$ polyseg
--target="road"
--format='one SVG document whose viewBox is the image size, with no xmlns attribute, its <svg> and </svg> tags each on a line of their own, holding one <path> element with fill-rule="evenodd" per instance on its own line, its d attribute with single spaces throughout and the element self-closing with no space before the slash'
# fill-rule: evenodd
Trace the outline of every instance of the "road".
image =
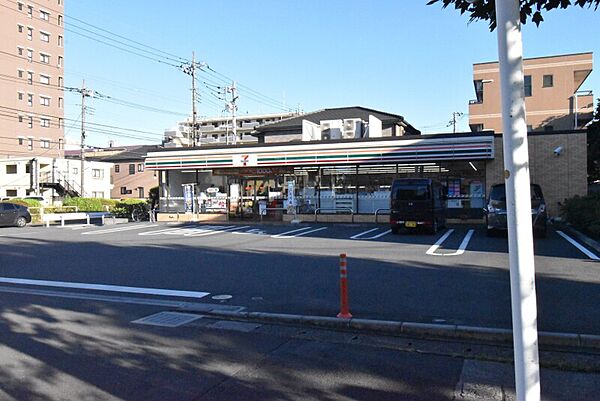
<svg viewBox="0 0 600 401">
<path fill-rule="evenodd" d="M 251 225 L 243 224 L 211 225 L 194 224 L 180 225 L 140 223 L 99 227 L 49 227 L 5 228 L 0 231 L 0 287 L 20 285 L 1 281 L 17 279 L 74 283 L 87 291 L 89 285 L 117 286 L 116 290 L 101 293 L 120 293 L 120 287 L 131 287 L 195 292 L 205 302 L 224 302 L 254 311 L 334 316 L 339 312 L 338 283 L 339 253 L 348 254 L 350 305 L 354 317 L 374 319 L 444 323 L 503 328 L 511 328 L 507 238 L 487 238 L 482 227 L 455 226 L 436 235 L 416 234 L 392 235 L 385 226 L 363 225 Z M 555 231 L 550 229 L 548 238 L 535 240 L 535 258 L 540 330 L 548 331 L 600 334 L 597 302 L 600 298 L 600 263 L 578 249 Z M 230 295 L 228 300 L 212 300 L 213 296 Z M 48 288 L 45 284 L 28 288 Z"/>
<path fill-rule="evenodd" d="M 225 321 L 180 311 L 180 305 L 209 305 L 222 309 L 334 316 L 338 313 L 338 256 L 343 252 L 348 254 L 351 311 L 355 317 L 422 322 L 451 323 L 510 328 L 510 299 L 506 238 L 486 238 L 482 227 L 455 226 L 436 235 L 391 235 L 385 226 L 363 225 L 144 224 L 105 226 L 0 228 L 0 360 L 0 400 L 453 400 L 514 400 L 510 348 L 324 331 L 297 327 Z M 541 330 L 600 334 L 596 305 L 600 295 L 600 264 L 552 229 L 547 239 L 535 241 L 540 324 Z M 563 400 L 595 399 L 600 392 L 600 375 L 592 368 L 599 365 L 595 355 L 576 355 L 576 364 L 593 373 L 556 371 L 565 355 L 542 355 L 542 399 Z"/>
</svg>

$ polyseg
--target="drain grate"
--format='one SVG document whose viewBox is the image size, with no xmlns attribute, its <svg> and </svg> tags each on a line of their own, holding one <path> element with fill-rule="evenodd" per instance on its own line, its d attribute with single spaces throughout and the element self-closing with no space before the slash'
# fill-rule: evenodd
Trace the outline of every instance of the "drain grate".
<svg viewBox="0 0 600 401">
<path fill-rule="evenodd" d="M 178 327 L 184 325 L 201 318 L 205 316 L 201 315 L 173 312 L 161 312 L 133 321 L 131 323 L 167 327 Z"/>
</svg>

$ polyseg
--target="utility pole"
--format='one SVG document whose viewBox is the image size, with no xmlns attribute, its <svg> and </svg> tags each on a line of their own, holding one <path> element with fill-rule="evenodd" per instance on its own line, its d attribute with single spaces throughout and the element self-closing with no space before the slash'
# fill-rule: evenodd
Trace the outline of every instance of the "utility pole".
<svg viewBox="0 0 600 401">
<path fill-rule="evenodd" d="M 237 107 L 236 102 L 239 97 L 237 94 L 236 83 L 237 82 L 233 81 L 231 86 L 226 87 L 226 93 L 231 93 L 231 101 L 226 104 L 226 109 L 232 113 L 232 125 L 233 139 L 232 143 L 236 145 L 237 139 L 237 124 L 236 115 Z M 226 143 L 229 144 L 229 132 L 226 135 Z"/>
<path fill-rule="evenodd" d="M 196 91 L 195 80 L 196 82 L 195 75 L 196 68 L 195 57 L 195 52 L 192 52 L 191 74 L 192 80 L 192 129 L 193 145 L 198 147 L 198 139 L 196 120 L 197 116 L 196 105 Z"/>
<path fill-rule="evenodd" d="M 457 133 L 456 132 L 457 116 L 458 117 L 465 115 L 461 112 L 453 112 L 452 114 L 452 118 L 448 124 L 447 126 L 448 128 L 451 124 L 453 127 L 453 133 Z"/>
<path fill-rule="evenodd" d="M 82 98 L 81 104 L 82 108 L 81 113 L 81 151 L 80 158 L 81 162 L 80 171 L 80 196 L 85 197 L 84 191 L 85 175 L 85 141 L 86 135 L 85 126 L 86 108 L 85 101 L 86 97 L 92 97 L 93 91 L 86 89 L 85 84 L 85 80 L 83 80 L 82 87 L 80 91 Z"/>
<path fill-rule="evenodd" d="M 540 401 L 540 389 L 535 272 L 530 190 L 529 163 L 524 89 L 523 50 L 520 17 L 520 0 L 504 0 L 495 2 L 502 106 L 504 173 L 506 198 L 510 276 L 516 395 L 518 401 Z"/>
</svg>

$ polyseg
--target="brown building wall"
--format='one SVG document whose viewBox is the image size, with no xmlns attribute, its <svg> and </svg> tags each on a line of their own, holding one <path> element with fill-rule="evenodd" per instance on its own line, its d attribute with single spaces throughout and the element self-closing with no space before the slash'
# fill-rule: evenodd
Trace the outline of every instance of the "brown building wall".
<svg viewBox="0 0 600 401">
<path fill-rule="evenodd" d="M 546 201 L 549 215 L 556 216 L 561 212 L 558 203 L 576 195 L 584 196 L 587 192 L 587 131 L 577 131 L 573 132 L 548 134 L 536 134 L 528 136 L 530 171 L 531 182 L 541 185 Z M 504 182 L 503 173 L 503 150 L 502 137 L 498 135 L 495 139 L 495 158 L 486 164 L 486 194 L 489 194 L 491 185 Z M 559 147 L 563 148 L 560 155 L 556 156 L 553 151 Z"/>
<path fill-rule="evenodd" d="M 139 169 L 144 167 L 143 161 L 134 161 L 130 162 L 113 162 L 115 163 L 111 171 L 111 179 L 113 184 L 113 188 L 111 192 L 111 199 L 140 198 L 139 189 L 140 187 L 144 189 L 142 198 L 148 198 L 149 190 L 154 187 L 158 186 L 158 174 L 153 171 L 139 171 Z M 131 190 L 131 194 L 121 194 L 121 188 L 125 188 L 127 190 Z M 130 174 L 129 166 L 134 165 L 135 174 Z"/>
<path fill-rule="evenodd" d="M 39 0 L 34 3 L 17 1 L 6 2 L 5 6 L 0 8 L 0 157 L 46 156 L 51 157 L 62 157 L 62 142 L 64 138 L 64 92 L 62 88 L 64 76 L 64 53 L 63 0 Z M 42 100 L 50 104 L 42 104 Z M 21 144 L 18 138 L 22 138 Z"/>
<path fill-rule="evenodd" d="M 575 116 L 575 105 L 574 94 L 580 87 L 592 70 L 593 64 L 593 53 L 588 53 L 535 58 L 524 60 L 524 75 L 531 75 L 532 85 L 532 95 L 526 98 L 527 124 L 534 130 L 543 130 L 547 126 L 552 126 L 553 130 L 569 130 L 574 128 Z M 484 129 L 489 129 L 502 133 L 500 80 L 499 73 L 499 64 L 496 62 L 473 64 L 473 80 L 483 80 L 483 102 L 469 105 L 469 125 L 482 124 Z M 590 120 L 593 110 L 593 96 L 577 96 L 578 126 L 582 127 L 585 122 Z M 553 87 L 543 87 L 543 75 L 553 75 Z"/>
</svg>

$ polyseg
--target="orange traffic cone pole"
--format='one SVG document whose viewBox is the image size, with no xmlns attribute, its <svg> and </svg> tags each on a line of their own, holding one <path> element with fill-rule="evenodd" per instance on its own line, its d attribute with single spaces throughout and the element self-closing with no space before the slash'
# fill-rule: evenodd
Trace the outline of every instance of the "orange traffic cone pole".
<svg viewBox="0 0 600 401">
<path fill-rule="evenodd" d="M 346 259 L 346 254 L 340 254 L 340 300 L 341 308 L 340 313 L 336 316 L 339 318 L 348 319 L 353 318 L 349 311 L 348 294 L 347 264 Z"/>
</svg>

